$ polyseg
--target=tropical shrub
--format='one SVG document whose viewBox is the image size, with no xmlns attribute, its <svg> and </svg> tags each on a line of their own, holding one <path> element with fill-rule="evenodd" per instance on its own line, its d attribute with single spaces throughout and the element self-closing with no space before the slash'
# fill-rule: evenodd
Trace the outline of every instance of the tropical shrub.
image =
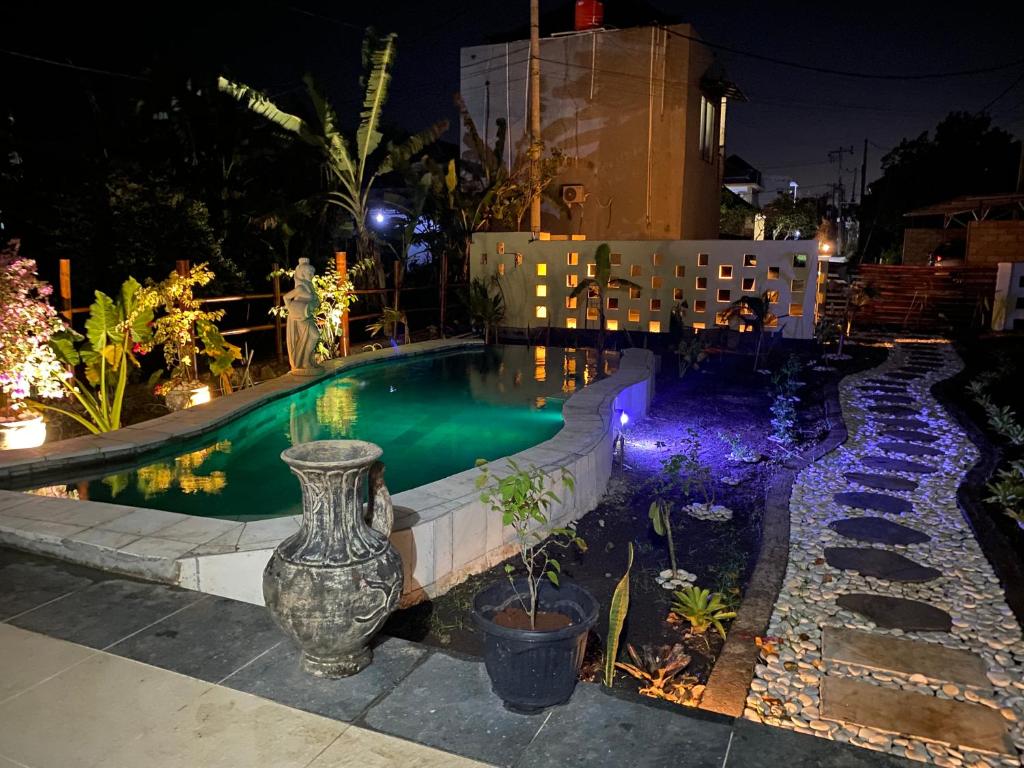
<svg viewBox="0 0 1024 768">
<path fill-rule="evenodd" d="M 67 375 L 50 344 L 51 338 L 63 329 L 63 324 L 47 299 L 52 292 L 52 286 L 36 278 L 36 261 L 19 256 L 19 241 L 13 240 L 0 253 L 0 368 L 0 416 L 17 416 L 27 398 L 58 399 L 66 394 L 61 382 Z"/>
<path fill-rule="evenodd" d="M 628 557 L 626 571 L 619 581 L 614 591 L 609 609 L 609 626 L 605 650 L 603 676 L 603 684 L 608 687 L 612 687 L 618 653 L 620 637 L 629 608 L 630 598 L 630 589 L 629 578 L 634 556 L 633 544 L 629 541 L 628 548 Z"/>
<path fill-rule="evenodd" d="M 323 274 L 314 274 L 312 281 L 313 287 L 317 294 L 319 303 L 314 316 L 320 333 L 320 339 L 317 349 L 318 356 L 323 360 L 338 356 L 341 352 L 344 340 L 344 329 L 343 318 L 348 309 L 358 298 L 352 281 L 347 275 L 344 280 L 338 272 L 335 264 L 330 264 Z M 372 266 L 372 262 L 362 261 L 348 269 L 349 274 L 360 274 Z M 295 269 L 280 269 L 270 274 L 271 278 L 278 277 L 293 278 Z M 283 305 L 271 308 L 270 314 L 287 319 L 287 309 Z"/>
<path fill-rule="evenodd" d="M 493 328 L 496 332 L 498 324 L 504 319 L 506 310 L 503 296 L 500 291 L 492 294 L 489 284 L 485 280 L 474 277 L 469 286 L 466 302 L 471 321 L 475 324 L 482 326 L 484 333 L 484 342 L 488 343 L 490 339 L 490 333 Z"/>
<path fill-rule="evenodd" d="M 720 593 L 712 593 L 707 589 L 702 589 L 696 586 L 689 586 L 673 593 L 674 597 L 671 611 L 689 622 L 692 630 L 695 634 L 704 634 L 710 627 L 714 627 L 723 639 L 727 636 L 722 622 L 735 617 L 736 613 L 728 609 Z"/>
</svg>

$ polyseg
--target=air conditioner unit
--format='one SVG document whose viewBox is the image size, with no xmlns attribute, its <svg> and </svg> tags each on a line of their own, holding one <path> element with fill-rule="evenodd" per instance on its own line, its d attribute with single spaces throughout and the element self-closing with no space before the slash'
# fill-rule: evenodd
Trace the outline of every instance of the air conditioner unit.
<svg viewBox="0 0 1024 768">
<path fill-rule="evenodd" d="M 576 204 L 583 204 L 585 197 L 585 192 L 584 185 L 578 184 L 571 184 L 561 186 L 561 196 L 563 201 L 569 205 Z"/>
</svg>

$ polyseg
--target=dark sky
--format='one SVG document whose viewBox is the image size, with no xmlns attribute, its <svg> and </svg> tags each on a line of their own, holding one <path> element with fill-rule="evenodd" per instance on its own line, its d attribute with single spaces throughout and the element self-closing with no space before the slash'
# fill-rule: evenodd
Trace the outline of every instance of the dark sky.
<svg viewBox="0 0 1024 768">
<path fill-rule="evenodd" d="M 442 0 L 414 2 L 231 2 L 183 0 L 177 3 L 135 4 L 130 12 L 106 10 L 103 4 L 79 4 L 64 10 L 46 3 L 20 3 L 2 10 L 3 48 L 83 66 L 139 75 L 154 56 L 220 70 L 264 89 L 284 101 L 301 94 L 298 78 L 307 68 L 325 82 L 342 110 L 358 108 L 357 68 L 363 26 L 399 33 L 399 54 L 388 112 L 393 123 L 414 131 L 442 117 L 455 117 L 450 95 L 457 90 L 459 46 L 479 44 L 524 27 L 528 19 L 528 0 Z M 809 192 L 822 192 L 840 170 L 827 157 L 828 150 L 853 145 L 855 153 L 842 159 L 847 186 L 860 162 L 864 138 L 870 139 L 868 180 L 876 175 L 883 150 L 933 127 L 950 109 L 980 110 L 1011 86 L 989 109 L 998 124 L 1020 136 L 1024 131 L 1024 63 L 997 72 L 924 81 L 868 80 L 805 72 L 722 51 L 719 55 L 729 74 L 751 100 L 729 110 L 729 153 L 738 153 L 765 173 L 791 175 Z M 818 67 L 882 74 L 922 74 L 998 66 L 1024 57 L 1021 33 L 1024 10 L 993 13 L 989 4 L 870 3 L 678 2 L 651 0 L 652 12 L 665 21 L 690 21 L 707 42 Z M 60 96 L 74 100 L 76 86 L 85 81 L 107 80 L 106 88 L 139 89 L 137 81 L 71 71 L 0 54 L 0 87 L 39 88 L 40 98 Z M 540 0 L 547 17 L 561 20 L 541 29 L 544 35 L 571 28 L 571 2 Z M 609 15 L 637 5 L 608 0 Z"/>
</svg>

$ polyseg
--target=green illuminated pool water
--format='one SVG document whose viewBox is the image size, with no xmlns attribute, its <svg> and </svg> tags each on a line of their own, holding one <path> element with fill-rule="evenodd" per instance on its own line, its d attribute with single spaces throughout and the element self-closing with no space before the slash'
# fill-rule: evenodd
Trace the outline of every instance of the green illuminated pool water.
<svg viewBox="0 0 1024 768">
<path fill-rule="evenodd" d="M 356 438 L 377 443 L 383 448 L 387 484 L 393 493 L 416 487 L 472 467 L 477 458 L 496 459 L 525 449 L 552 437 L 562 426 L 561 403 L 594 372 L 584 351 L 537 347 L 497 347 L 377 363 L 355 369 L 263 406 L 208 434 L 152 454 L 133 469 L 67 484 L 67 491 L 89 499 L 211 517 L 252 520 L 301 512 L 299 485 L 279 456 L 282 450 L 296 443 L 329 438 Z"/>
</svg>

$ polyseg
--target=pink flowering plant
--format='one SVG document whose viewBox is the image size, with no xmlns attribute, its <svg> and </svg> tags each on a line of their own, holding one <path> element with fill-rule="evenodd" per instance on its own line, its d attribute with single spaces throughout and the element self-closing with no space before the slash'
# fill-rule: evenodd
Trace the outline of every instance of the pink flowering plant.
<svg viewBox="0 0 1024 768">
<path fill-rule="evenodd" d="M 50 345 L 51 338 L 65 327 L 48 300 L 53 289 L 49 284 L 38 279 L 36 261 L 20 256 L 18 240 L 12 240 L 0 252 L 0 418 L 21 418 L 31 412 L 25 401 L 30 398 L 54 399 L 64 397 L 63 381 L 69 376 Z"/>
</svg>

